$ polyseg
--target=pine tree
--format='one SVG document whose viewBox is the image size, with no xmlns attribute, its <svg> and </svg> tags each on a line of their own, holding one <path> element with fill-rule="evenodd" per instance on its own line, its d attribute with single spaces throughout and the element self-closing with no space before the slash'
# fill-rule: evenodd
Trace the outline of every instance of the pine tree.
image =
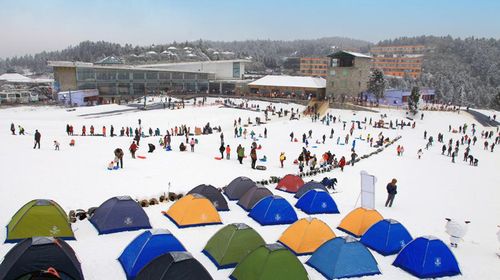
<svg viewBox="0 0 500 280">
<path fill-rule="evenodd" d="M 499 110 L 500 110 L 500 88 L 498 88 L 497 91 L 497 93 L 494 97 L 491 102 L 491 108 L 493 108 Z"/>
<path fill-rule="evenodd" d="M 380 69 L 375 68 L 372 72 L 370 78 L 368 82 L 368 91 L 374 94 L 374 95 L 377 100 L 378 104 L 379 100 L 383 98 L 386 86 L 386 82 L 384 78 L 384 75 L 381 69 Z"/>
<path fill-rule="evenodd" d="M 408 105 L 409 109 L 412 114 L 416 114 L 418 111 L 418 104 L 420 100 L 420 92 L 419 87 L 416 86 L 412 88 L 411 93 L 408 100 Z"/>
</svg>

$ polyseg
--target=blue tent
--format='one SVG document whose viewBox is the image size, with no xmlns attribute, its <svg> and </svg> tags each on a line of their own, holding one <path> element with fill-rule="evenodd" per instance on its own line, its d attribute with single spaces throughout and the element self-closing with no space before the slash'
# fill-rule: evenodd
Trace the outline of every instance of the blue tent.
<svg viewBox="0 0 500 280">
<path fill-rule="evenodd" d="M 431 236 L 429 237 L 421 237 L 417 238 L 404 247 L 398 255 L 393 263 L 394 266 L 398 267 L 419 278 L 433 278 L 458 275 L 461 274 L 456 258 L 446 244 L 437 238 Z"/>
<path fill-rule="evenodd" d="M 307 264 L 315 269 L 328 279 L 355 277 L 380 274 L 376 260 L 368 249 L 361 243 L 349 236 L 337 237 L 326 242 L 317 249 L 306 263 Z"/>
<path fill-rule="evenodd" d="M 299 198 L 295 206 L 300 209 L 304 212 L 308 214 L 313 214 L 336 213 L 340 213 L 335 202 L 328 192 L 323 191 L 314 189 L 312 189 Z"/>
<path fill-rule="evenodd" d="M 89 220 L 96 228 L 100 234 L 115 233 L 115 232 L 128 231 L 140 229 L 150 229 L 151 227 L 148 216 L 136 201 L 132 200 L 129 196 L 121 196 L 119 197 L 114 197 L 109 199 L 99 206 Z"/>
<path fill-rule="evenodd" d="M 158 229 L 159 230 L 146 231 L 135 238 L 125 249 L 118 259 L 122 266 L 127 276 L 127 279 L 134 279 L 138 272 L 151 261 L 157 257 L 163 254 L 174 251 L 186 251 L 182 244 L 168 230 Z"/>
<path fill-rule="evenodd" d="M 260 200 L 252 209 L 248 215 L 261 225 L 291 224 L 297 221 L 297 216 L 292 206 L 284 198 L 274 195 L 276 196 L 268 196 Z"/>
<path fill-rule="evenodd" d="M 366 246 L 372 249 L 385 256 L 390 255 L 396 254 L 407 244 L 413 239 L 410 234 L 407 230 L 402 224 L 395 220 L 389 219 L 384 219 L 371 226 L 361 238 L 361 242 Z"/>
<path fill-rule="evenodd" d="M 326 186 L 318 182 L 312 181 L 306 183 L 301 187 L 299 189 L 295 194 L 294 196 L 295 198 L 299 198 L 307 192 L 312 189 L 317 189 L 327 191 L 327 190 Z"/>
</svg>

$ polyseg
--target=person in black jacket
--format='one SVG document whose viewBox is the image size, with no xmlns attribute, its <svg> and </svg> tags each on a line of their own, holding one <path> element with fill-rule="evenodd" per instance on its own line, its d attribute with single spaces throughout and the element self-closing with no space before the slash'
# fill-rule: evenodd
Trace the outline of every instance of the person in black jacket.
<svg viewBox="0 0 500 280">
<path fill-rule="evenodd" d="M 40 149 L 40 145 L 41 135 L 37 129 L 34 136 L 35 144 L 33 148 L 34 150 L 38 145 L 38 149 Z"/>
<path fill-rule="evenodd" d="M 392 207 L 393 202 L 396 194 L 397 194 L 397 184 L 396 186 L 397 181 L 396 179 L 392 179 L 392 181 L 388 184 L 386 188 L 388 193 L 388 196 L 385 205 L 385 207 Z"/>
</svg>

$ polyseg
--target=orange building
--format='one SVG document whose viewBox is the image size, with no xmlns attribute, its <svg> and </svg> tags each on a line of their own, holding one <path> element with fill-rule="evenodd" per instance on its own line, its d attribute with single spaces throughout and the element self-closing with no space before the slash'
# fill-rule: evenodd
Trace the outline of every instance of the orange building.
<svg viewBox="0 0 500 280">
<path fill-rule="evenodd" d="M 301 58 L 300 61 L 300 74 L 304 76 L 314 76 L 326 78 L 327 74 L 329 59 L 327 58 L 308 57 L 306 58 Z"/>
<path fill-rule="evenodd" d="M 379 46 L 371 48 L 371 53 L 373 57 L 373 67 L 378 68 L 383 70 L 385 75 L 402 77 L 407 76 L 415 78 L 420 77 L 422 70 L 422 65 L 424 57 L 425 45 L 411 45 L 409 46 Z"/>
</svg>

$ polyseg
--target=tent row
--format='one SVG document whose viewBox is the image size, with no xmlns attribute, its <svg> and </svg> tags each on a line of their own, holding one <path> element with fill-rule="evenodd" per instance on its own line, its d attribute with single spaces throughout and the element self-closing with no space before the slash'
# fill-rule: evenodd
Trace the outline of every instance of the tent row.
<svg viewBox="0 0 500 280">
<path fill-rule="evenodd" d="M 56 237 L 67 240 L 74 240 L 75 238 L 68 216 L 60 206 L 54 200 L 38 199 L 29 202 L 22 207 L 16 212 L 7 226 L 7 232 L 6 243 L 13 243 L 18 242 L 30 237 L 39 236 Z M 151 228 L 148 216 L 138 204 L 138 203 L 128 196 L 110 198 L 99 206 L 90 217 L 90 221 L 100 234 L 104 234 L 117 232 Z"/>
</svg>

